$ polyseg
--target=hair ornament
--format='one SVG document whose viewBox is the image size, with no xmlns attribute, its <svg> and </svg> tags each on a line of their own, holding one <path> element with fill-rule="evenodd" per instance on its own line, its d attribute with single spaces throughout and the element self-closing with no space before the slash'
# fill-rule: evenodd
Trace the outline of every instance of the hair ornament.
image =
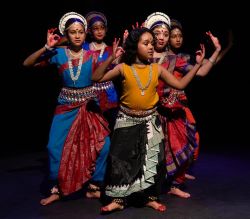
<svg viewBox="0 0 250 219">
<path fill-rule="evenodd" d="M 75 18 L 80 20 L 80 22 L 81 20 L 84 26 L 85 32 L 87 31 L 87 22 L 85 18 L 80 14 L 75 12 L 69 12 L 65 14 L 61 17 L 61 18 L 59 22 L 59 30 L 62 35 L 64 34 L 65 29 L 65 25 L 68 20 L 72 18 Z"/>
<path fill-rule="evenodd" d="M 107 21 L 106 17 L 103 13 L 96 11 L 92 11 L 88 13 L 87 12 L 87 16 L 86 14 L 85 17 L 87 21 L 89 28 L 97 21 L 102 21 L 107 28 Z"/>
<path fill-rule="evenodd" d="M 171 22 L 169 16 L 164 13 L 160 12 L 155 12 L 151 14 L 147 17 L 147 18 L 145 22 L 144 26 L 149 29 L 153 29 L 155 27 L 159 25 L 163 25 L 164 24 L 168 26 L 169 27 L 171 26 Z"/>
</svg>

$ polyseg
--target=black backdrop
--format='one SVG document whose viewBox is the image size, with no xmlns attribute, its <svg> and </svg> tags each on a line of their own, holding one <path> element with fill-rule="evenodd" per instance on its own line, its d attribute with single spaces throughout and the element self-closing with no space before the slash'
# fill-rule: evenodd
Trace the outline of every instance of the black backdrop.
<svg viewBox="0 0 250 219">
<path fill-rule="evenodd" d="M 26 0 L 17 3 L 7 2 L 6 12 L 10 12 L 8 16 L 2 17 L 1 28 L 2 41 L 2 74 L 1 78 L 2 104 L 2 139 L 1 143 L 2 155 L 10 155 L 25 152 L 44 150 L 46 147 L 50 125 L 60 86 L 60 81 L 54 69 L 49 68 L 40 70 L 36 69 L 29 70 L 22 67 L 23 60 L 31 53 L 45 44 L 46 40 L 46 32 L 48 28 L 57 27 L 60 18 L 65 12 L 74 11 L 84 14 L 92 10 L 100 11 L 107 15 L 108 23 L 108 36 L 106 40 L 110 44 L 114 37 L 122 37 L 124 29 L 129 28 L 137 21 L 141 23 L 151 12 L 160 11 L 182 22 L 185 34 L 185 49 L 192 53 L 199 45 L 205 31 L 210 30 L 221 39 L 224 48 L 227 43 L 227 33 L 230 28 L 234 35 L 234 45 L 221 62 L 216 66 L 206 78 L 196 79 L 188 86 L 187 91 L 192 109 L 196 118 L 201 135 L 202 149 L 235 148 L 247 148 L 248 143 L 247 138 L 248 130 L 249 120 L 247 113 L 249 112 L 247 105 L 249 101 L 247 88 L 249 83 L 247 63 L 243 55 L 249 40 L 246 31 L 246 26 L 247 15 L 243 12 L 244 7 L 238 2 L 217 6 L 218 1 L 213 0 L 207 1 L 176 1 L 172 0 L 130 1 L 83 1 L 72 0 L 68 1 L 53 1 L 45 0 L 40 2 L 35 1 L 31 4 Z M 208 48 L 207 55 L 211 52 Z"/>
</svg>

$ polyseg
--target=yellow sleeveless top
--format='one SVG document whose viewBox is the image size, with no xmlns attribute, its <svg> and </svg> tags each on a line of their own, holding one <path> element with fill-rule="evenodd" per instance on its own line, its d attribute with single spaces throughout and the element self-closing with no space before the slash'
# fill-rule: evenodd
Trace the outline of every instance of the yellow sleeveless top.
<svg viewBox="0 0 250 219">
<path fill-rule="evenodd" d="M 122 105 L 131 109 L 138 110 L 148 110 L 154 108 L 159 99 L 156 89 L 158 85 L 158 63 L 153 63 L 155 64 L 151 64 L 152 68 L 152 77 L 151 81 L 149 85 L 144 92 L 142 92 L 134 75 L 131 66 L 124 64 L 122 65 L 124 77 L 124 79 L 122 82 L 122 88 L 123 92 L 121 96 L 120 101 Z M 138 76 L 138 78 L 143 88 L 147 85 L 149 80 L 150 80 L 150 67 L 149 65 L 142 68 L 138 67 L 134 64 L 133 66 Z"/>
</svg>

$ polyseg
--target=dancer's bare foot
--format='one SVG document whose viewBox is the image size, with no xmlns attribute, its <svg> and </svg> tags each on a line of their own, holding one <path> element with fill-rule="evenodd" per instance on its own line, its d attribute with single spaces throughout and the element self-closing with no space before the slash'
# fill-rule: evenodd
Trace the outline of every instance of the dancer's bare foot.
<svg viewBox="0 0 250 219">
<path fill-rule="evenodd" d="M 152 208 L 158 211 L 163 212 L 166 210 L 166 206 L 156 201 L 150 201 L 145 205 Z"/>
<path fill-rule="evenodd" d="M 191 180 L 195 180 L 197 178 L 194 176 L 186 173 L 185 176 L 185 178 Z"/>
<path fill-rule="evenodd" d="M 114 199 L 111 203 L 101 208 L 101 213 L 104 214 L 108 214 L 115 211 L 123 210 L 124 208 L 123 202 L 122 199 Z"/>
<path fill-rule="evenodd" d="M 60 199 L 60 198 L 59 194 L 52 194 L 48 197 L 43 199 L 41 199 L 40 204 L 45 206 L 46 205 L 50 204 Z"/>
<path fill-rule="evenodd" d="M 175 195 L 182 198 L 189 198 L 191 195 L 190 194 L 183 191 L 176 187 L 171 187 L 170 191 L 167 193 L 170 194 Z"/>
<path fill-rule="evenodd" d="M 86 194 L 86 197 L 89 198 L 100 198 L 101 195 L 100 188 L 95 185 L 91 184 L 89 184 Z"/>
<path fill-rule="evenodd" d="M 101 193 L 99 192 L 101 191 L 97 191 L 93 192 L 90 191 L 86 192 L 86 197 L 89 198 L 98 198 L 96 199 L 100 198 Z"/>
</svg>

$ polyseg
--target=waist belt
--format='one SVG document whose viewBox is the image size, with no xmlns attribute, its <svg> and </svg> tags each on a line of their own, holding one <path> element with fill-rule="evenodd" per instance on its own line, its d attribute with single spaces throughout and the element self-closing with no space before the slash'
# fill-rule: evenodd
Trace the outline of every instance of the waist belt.
<svg viewBox="0 0 250 219">
<path fill-rule="evenodd" d="M 134 117 L 145 117 L 150 115 L 156 112 L 156 107 L 149 110 L 138 110 L 130 109 L 121 105 L 120 108 L 121 111 L 127 115 Z"/>
<path fill-rule="evenodd" d="M 73 88 L 63 87 L 59 95 L 59 99 L 60 99 L 69 103 L 80 103 L 90 99 L 92 99 L 96 97 L 96 94 L 92 86 L 88 86 L 90 87 L 80 88 L 76 88 L 78 89 Z"/>
</svg>

